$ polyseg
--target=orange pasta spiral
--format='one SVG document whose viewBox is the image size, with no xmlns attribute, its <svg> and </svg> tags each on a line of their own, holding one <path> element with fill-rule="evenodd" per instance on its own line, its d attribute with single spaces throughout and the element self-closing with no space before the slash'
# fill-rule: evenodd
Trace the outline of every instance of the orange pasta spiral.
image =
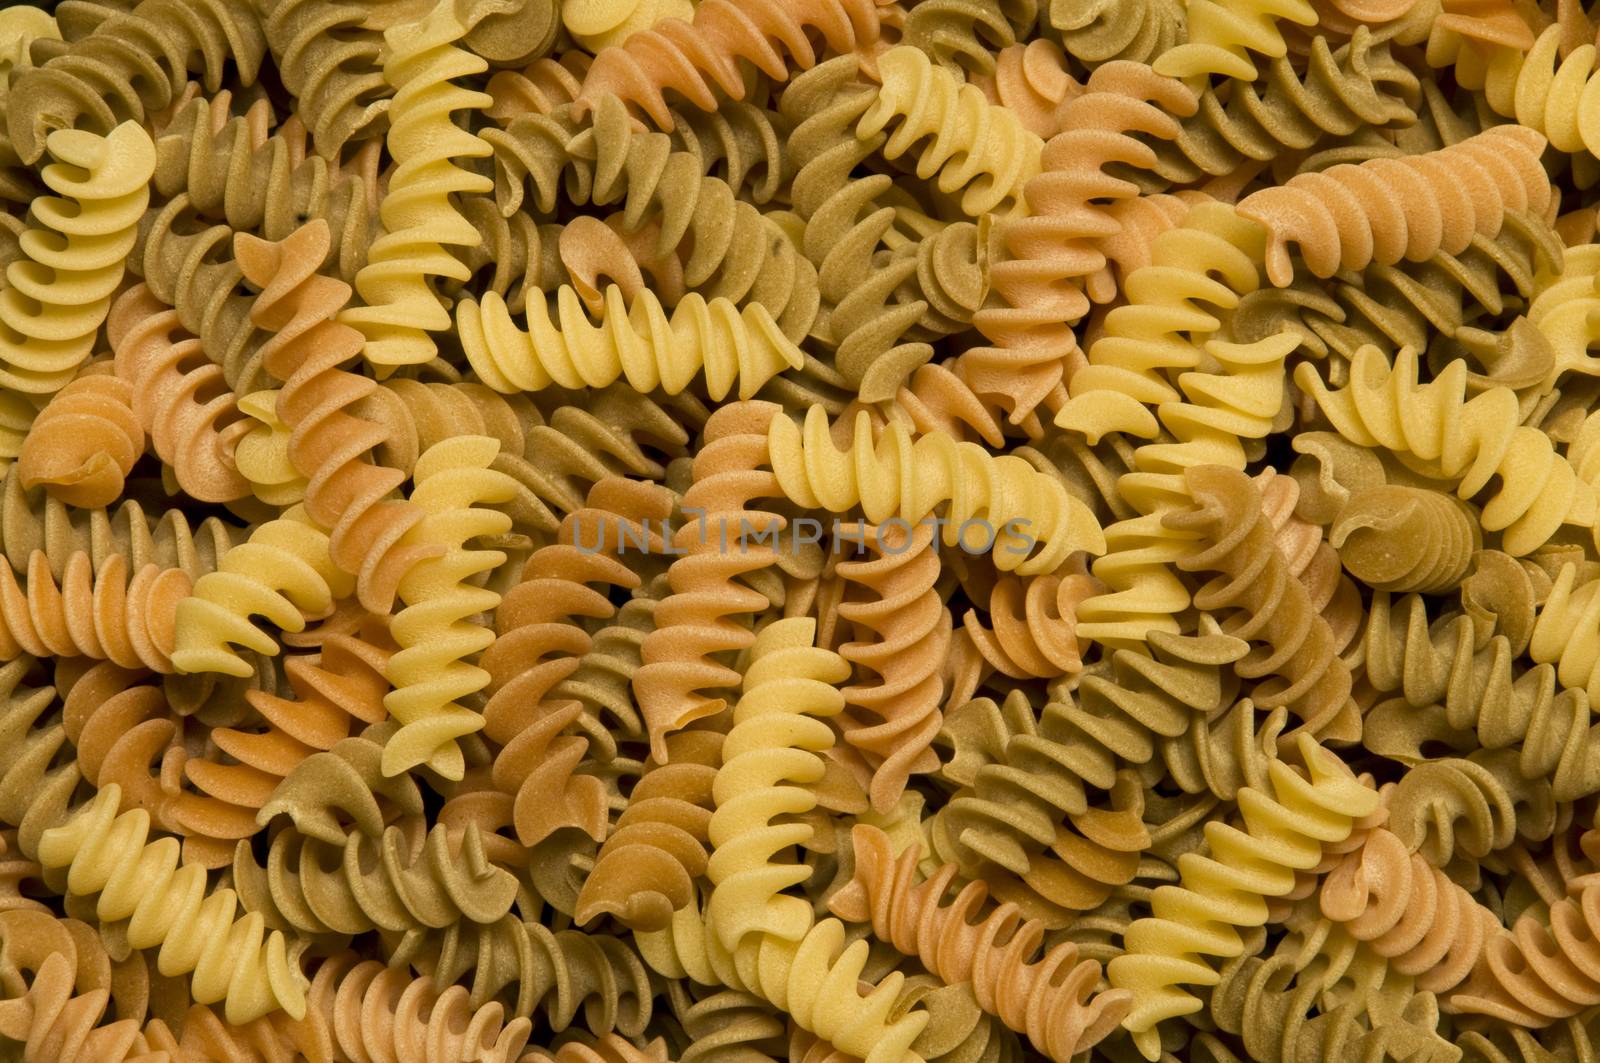
<svg viewBox="0 0 1600 1063">
<path fill-rule="evenodd" d="M 327 224 L 318 218 L 274 244 L 242 232 L 235 237 L 235 254 L 245 277 L 262 289 L 250 310 L 253 323 L 274 334 L 260 349 L 264 366 L 285 384 L 277 396 L 277 414 L 289 429 L 288 459 L 308 479 L 304 503 L 310 517 L 330 530 L 330 556 L 344 571 L 357 576 L 357 593 L 365 608 L 386 613 L 393 603 L 400 580 L 417 561 L 440 552 L 427 545 L 403 540 L 424 516 L 414 503 L 389 497 L 406 480 L 406 473 L 375 464 L 370 452 L 385 441 L 385 429 L 351 410 L 379 388 L 375 380 L 340 367 L 361 353 L 362 333 L 335 319 L 352 294 L 348 284 L 316 274 L 332 239 Z"/>
<path fill-rule="evenodd" d="M 737 100 L 746 93 L 743 60 L 776 82 L 786 81 L 792 66 L 809 70 L 819 59 L 810 34 L 815 32 L 834 52 L 870 55 L 880 36 L 880 10 L 888 0 L 705 0 L 697 6 L 692 23 L 672 18 L 621 43 L 601 49 L 586 76 L 577 103 L 581 114 L 608 94 L 638 107 L 664 131 L 673 128 L 673 119 L 665 93 L 676 92 L 702 111 L 714 111 L 719 104 L 714 88 Z"/>
<path fill-rule="evenodd" d="M 95 572 L 87 554 L 77 553 L 69 559 L 59 586 L 51 575 L 45 553 L 37 550 L 30 558 L 25 589 L 9 567 L 0 566 L 0 659 L 11 660 L 26 652 L 34 657 L 79 656 L 110 660 L 126 668 L 146 668 L 160 672 L 174 671 L 170 655 L 176 645 L 175 618 L 177 603 L 189 594 L 192 581 L 180 570 L 147 566 L 129 577 L 125 560 L 115 554 Z"/>
<path fill-rule="evenodd" d="M 180 489 L 198 501 L 225 502 L 249 495 L 249 483 L 237 470 L 232 456 L 239 440 L 249 429 L 251 423 L 238 412 L 236 398 L 224 378 L 224 368 L 207 360 L 200 339 L 183 333 L 178 313 L 160 301 L 143 283 L 129 289 L 115 301 L 108 316 L 107 331 L 113 350 L 116 376 L 131 385 L 133 409 L 156 454 L 171 467 Z"/>
<path fill-rule="evenodd" d="M 1064 1063 L 1101 1040 L 1114 1029 L 1131 1007 L 1132 993 L 1112 990 L 1090 997 L 1102 974 L 1098 962 L 1079 959 L 1076 945 L 1065 941 L 1038 954 L 1046 929 L 1038 920 L 1025 920 L 1017 906 L 1003 903 L 975 923 L 989 892 L 982 882 L 968 882 L 948 904 L 942 903 L 960 873 L 954 864 L 943 864 L 923 883 L 914 883 L 919 855 L 914 846 L 896 858 L 889 837 L 876 827 L 859 823 L 852 831 L 855 863 L 854 878 L 829 901 L 830 911 L 846 920 L 871 923 L 873 934 L 921 962 L 950 985 L 969 981 L 980 1007 L 1028 1037 L 1035 1048 L 1057 1063 Z"/>
<path fill-rule="evenodd" d="M 846 601 L 837 606 L 839 619 L 852 623 L 857 640 L 840 646 L 840 656 L 858 667 L 858 683 L 843 689 L 847 707 L 839 720 L 846 742 L 864 754 L 873 774 L 868 791 L 874 808 L 887 813 L 899 799 L 911 775 L 935 771 L 938 762 L 930 746 L 939 729 L 944 688 L 942 674 L 951 639 L 951 619 L 935 587 L 941 570 L 932 523 L 922 522 L 907 531 L 862 523 L 840 526 L 840 537 L 857 539 L 864 547 L 866 558 L 840 562 L 836 571 L 845 584 Z"/>
<path fill-rule="evenodd" d="M 665 756 L 648 764 L 611 836 L 602 847 L 580 893 L 575 918 L 584 924 L 605 913 L 637 931 L 658 931 L 667 927 L 674 913 L 696 900 L 695 880 L 706 873 L 708 834 L 713 811 L 713 783 L 721 760 L 722 734 L 708 731 L 684 731 L 666 737 Z"/>
<path fill-rule="evenodd" d="M 111 505 L 121 497 L 127 476 L 145 448 L 144 428 L 133 412 L 133 391 L 127 382 L 109 373 L 85 371 L 53 397 L 36 418 L 23 443 L 16 468 L 27 488 L 43 485 L 51 495 L 69 505 L 90 508 Z"/>
<path fill-rule="evenodd" d="M 1597 942 L 1597 926 L 1600 922 L 1600 877 L 1590 873 L 1568 882 L 1568 896 L 1550 906 L 1546 920 L 1530 913 L 1519 918 L 1511 930 L 1501 930 L 1490 939 L 1470 979 L 1450 996 L 1449 1003 L 1456 1011 L 1486 1015 L 1520 1026 L 1542 1027 L 1593 1007 L 1600 999 L 1600 946 Z"/>
<path fill-rule="evenodd" d="M 783 497 L 775 475 L 768 467 L 767 430 L 782 409 L 774 403 L 751 401 L 721 406 L 705 424 L 702 447 L 693 458 L 693 482 L 681 501 L 686 522 L 674 536 L 674 549 L 685 554 L 672 563 L 668 576 L 673 593 L 655 610 L 656 629 L 643 640 L 641 668 L 634 674 L 633 689 L 650 735 L 653 756 L 666 760 L 665 734 L 723 710 L 727 699 L 700 692 L 738 687 L 740 674 L 711 656 L 727 650 L 745 650 L 755 638 L 741 618 L 767 609 L 768 598 L 736 581 L 777 563 L 773 536 L 786 525 L 782 517 L 753 507 L 754 499 Z"/>
<path fill-rule="evenodd" d="M 1302 733 L 1355 738 L 1360 732 L 1349 665 L 1334 652 L 1334 635 L 1326 620 L 1312 607 L 1308 592 L 1290 573 L 1288 564 L 1275 542 L 1275 532 L 1262 510 L 1260 492 L 1244 473 L 1221 466 L 1197 466 L 1184 475 L 1196 502 L 1192 509 L 1170 513 L 1163 520 L 1169 527 L 1201 535 L 1200 550 L 1177 563 L 1185 572 L 1212 571 L 1219 573 L 1194 595 L 1195 606 L 1206 611 L 1231 610 L 1223 621 L 1223 631 L 1256 644 L 1248 655 L 1233 666 L 1242 678 L 1261 680 L 1251 694 L 1261 708 L 1288 707 L 1303 723 L 1279 738 L 1283 749 Z"/>
<path fill-rule="evenodd" d="M 1364 942 L 1401 974 L 1416 976 L 1418 989 L 1442 993 L 1458 985 L 1472 971 L 1489 936 L 1500 929 L 1496 918 L 1466 891 L 1416 853 L 1411 853 L 1396 835 L 1381 827 L 1368 832 L 1360 848 L 1345 855 L 1321 883 L 1319 902 L 1323 915 L 1343 925 L 1355 940 Z"/>
<path fill-rule="evenodd" d="M 1081 572 L 1062 575 L 1048 573 L 1022 578 L 1008 573 L 997 580 L 986 605 L 990 628 L 985 628 L 975 610 L 967 610 L 962 625 L 989 667 L 1012 679 L 1049 678 L 1081 672 L 1084 643 L 1076 637 L 1076 605 L 1097 593 L 1098 585 L 1091 577 Z"/>
<path fill-rule="evenodd" d="M 335 633 L 325 638 L 318 653 L 287 656 L 282 667 L 295 696 L 291 699 L 257 689 L 247 690 L 244 698 L 268 725 L 261 732 L 221 726 L 211 731 L 206 753 L 186 760 L 183 773 L 198 794 L 181 793 L 175 797 L 169 814 L 178 825 L 228 842 L 211 855 L 195 852 L 191 855 L 215 867 L 233 858 L 232 840 L 252 836 L 259 828 L 257 813 L 286 776 L 316 752 L 330 750 L 363 724 L 379 723 L 386 718 L 382 698 L 390 689 L 384 669 L 396 649 L 385 622 L 370 616 L 354 634 Z"/>
<path fill-rule="evenodd" d="M 1335 166 L 1323 172 L 1300 174 L 1284 184 L 1254 192 L 1239 202 L 1238 214 L 1260 222 L 1269 232 L 1265 269 L 1274 286 L 1287 287 L 1294 277 L 1288 244 L 1297 243 L 1306 266 L 1317 276 L 1330 277 L 1339 269 L 1362 269 L 1369 265 L 1425 260 L 1440 251 L 1460 255 L 1477 235 L 1496 236 L 1508 211 L 1528 211 L 1543 215 L 1551 202 L 1552 188 L 1540 161 L 1546 138 L 1529 128 L 1514 125 L 1497 127 L 1434 153 Z"/>
<path fill-rule="evenodd" d="M 664 488 L 611 477 L 590 490 L 587 506 L 563 519 L 557 543 L 540 549 L 528 560 L 518 584 L 507 591 L 496 613 L 497 638 L 480 662 L 491 677 L 484 711 L 486 735 L 501 745 L 491 776 L 495 787 L 511 797 L 511 818 L 521 843 L 532 847 L 560 828 L 578 827 L 597 842 L 606 840 L 608 792 L 601 778 L 574 772 L 591 747 L 588 738 L 571 733 L 585 711 L 581 701 L 551 696 L 551 690 L 578 670 L 594 641 L 581 625 L 581 617 L 608 621 L 616 611 L 606 595 L 612 588 L 635 589 L 641 581 L 617 555 L 628 540 L 648 542 L 650 521 L 662 521 L 671 513 L 671 493 Z"/>
<path fill-rule="evenodd" d="M 112 994 L 103 987 L 74 995 L 74 969 L 72 961 L 59 952 L 46 956 L 22 995 L 0 1002 L 0 1036 L 6 1037 L 21 1054 L 13 1057 L 21 1063 L 115 1063 L 119 1061 L 166 1060 L 166 1054 L 154 1054 L 136 1019 L 126 1018 L 100 1025 Z"/>
</svg>

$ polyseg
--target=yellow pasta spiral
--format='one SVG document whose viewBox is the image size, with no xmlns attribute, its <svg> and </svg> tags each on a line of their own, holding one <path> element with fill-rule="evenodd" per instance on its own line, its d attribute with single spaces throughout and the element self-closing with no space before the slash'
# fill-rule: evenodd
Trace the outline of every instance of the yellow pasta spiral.
<svg viewBox="0 0 1600 1063">
<path fill-rule="evenodd" d="M 81 130 L 59 130 L 49 135 L 46 145 L 54 162 L 43 168 L 42 179 L 58 195 L 36 198 L 31 207 L 37 223 L 20 236 L 21 256 L 6 269 L 6 289 L 0 293 L 0 387 L 45 396 L 67 385 L 89 353 L 123 276 L 149 198 L 148 183 L 154 169 L 155 151 L 149 136 L 137 123 L 126 122 L 105 137 Z"/>
<path fill-rule="evenodd" d="M 938 188 L 946 194 L 961 191 L 960 207 L 973 218 L 1000 209 L 1018 209 L 1024 183 L 1040 172 L 1041 138 L 1027 129 L 1015 113 L 991 104 L 978 87 L 962 84 L 950 70 L 935 66 L 925 53 L 912 45 L 901 45 L 886 52 L 877 60 L 881 87 L 875 103 L 860 117 L 855 135 L 866 139 L 895 126 L 881 150 L 886 158 L 895 159 L 912 151 L 918 155 L 916 175 L 925 180 L 938 176 Z"/>
<path fill-rule="evenodd" d="M 1357 780 L 1337 756 L 1321 748 L 1309 735 L 1302 735 L 1298 746 L 1308 772 L 1305 776 L 1279 761 L 1269 766 L 1273 795 L 1247 787 L 1237 797 L 1244 824 L 1243 830 L 1217 819 L 1206 823 L 1207 852 L 1186 853 L 1178 859 L 1182 885 L 1159 886 L 1151 897 L 1152 916 L 1134 921 L 1125 935 L 1127 953 L 1112 960 L 1107 973 L 1113 986 L 1134 991 L 1134 1008 L 1123 1022 L 1148 1060 L 1159 1056 L 1158 1021 L 1200 1011 L 1202 1002 L 1183 988 L 1184 984 L 1215 985 L 1219 977 L 1205 957 L 1237 958 L 1246 950 L 1238 928 L 1260 927 L 1267 922 L 1267 898 L 1287 896 L 1295 887 L 1296 871 L 1310 870 L 1323 860 L 1323 844 L 1348 839 L 1354 822 L 1377 809 L 1378 793 Z"/>
<path fill-rule="evenodd" d="M 250 619 L 259 614 L 283 631 L 302 632 L 308 616 L 322 616 L 332 611 L 334 601 L 353 592 L 353 581 L 332 563 L 327 535 L 312 525 L 299 506 L 280 518 L 259 526 L 246 542 L 227 551 L 215 571 L 202 576 L 189 596 L 177 604 L 177 647 L 172 653 L 172 664 L 181 672 L 218 672 L 243 678 L 251 676 L 252 668 L 232 646 L 237 645 L 271 657 L 279 653 L 279 641 L 258 628 Z"/>
<path fill-rule="evenodd" d="M 1600 157 L 1600 76 L 1596 76 L 1597 54 L 1595 43 L 1585 43 L 1562 56 L 1562 26 L 1552 24 L 1540 34 L 1526 53 L 1510 49 L 1496 49 L 1487 67 L 1484 89 L 1489 106 L 1496 112 L 1546 136 L 1553 148 L 1569 154 L 1584 151 Z"/>
<path fill-rule="evenodd" d="M 454 84 L 451 79 L 471 77 L 488 68 L 485 61 L 456 45 L 466 31 L 453 2 L 441 2 L 422 21 L 394 26 L 384 34 L 390 53 L 384 65 L 384 76 L 397 91 L 390 105 L 388 147 L 397 162 L 379 211 L 384 233 L 372 244 L 367 263 L 355 277 L 355 287 L 366 305 L 345 309 L 339 319 L 359 329 L 367 339 L 363 353 L 379 372 L 432 359 L 438 348 L 429 333 L 449 330 L 452 318 L 428 283 L 430 276 L 465 282 L 471 273 L 447 248 L 479 246 L 478 230 L 453 206 L 451 195 L 492 192 L 493 180 L 461 168 L 454 162 L 491 156 L 489 144 L 457 125 L 455 113 L 489 107 L 492 97 Z"/>
<path fill-rule="evenodd" d="M 1188 41 L 1159 55 L 1152 64 L 1158 73 L 1201 81 L 1213 74 L 1252 82 L 1258 74 L 1249 52 L 1280 59 L 1288 50 L 1279 20 L 1303 27 L 1316 26 L 1319 14 L 1308 0 L 1186 0 Z"/>
<path fill-rule="evenodd" d="M 1474 498 L 1498 476 L 1498 488 L 1483 506 L 1480 520 L 1484 530 L 1503 532 L 1503 549 L 1516 556 L 1527 554 L 1549 540 L 1563 522 L 1591 526 L 1595 518 L 1595 494 L 1542 431 L 1522 425 L 1516 393 L 1505 387 L 1488 388 L 1467 400 L 1467 362 L 1454 360 L 1430 382 L 1420 385 L 1418 356 L 1409 348 L 1402 348 L 1392 363 L 1371 345 L 1359 349 L 1351 362 L 1348 386 L 1337 391 L 1329 389 L 1309 363 L 1296 368 L 1295 383 L 1314 400 L 1342 437 L 1361 446 L 1386 448 L 1419 473 L 1456 482 L 1461 499 Z"/>
<path fill-rule="evenodd" d="M 801 1027 L 831 1042 L 837 1048 L 870 1063 L 922 1063 L 910 1046 L 928 1022 L 927 1011 L 915 1011 L 890 1019 L 906 975 L 897 970 L 888 975 L 864 997 L 858 988 L 869 956 L 869 942 L 857 940 L 847 946 L 845 929 L 838 919 L 823 920 L 793 942 L 770 934 L 748 934 L 735 950 L 727 950 L 694 903 L 676 913 L 667 930 L 635 934 L 641 954 L 653 969 L 670 978 L 689 978 L 703 985 L 721 985 L 753 994 L 785 1011 Z"/>
<path fill-rule="evenodd" d="M 914 438 L 902 423 L 889 424 L 875 440 L 869 414 L 859 411 L 850 447 L 842 450 L 833 443 L 833 429 L 821 405 L 809 409 L 803 428 L 788 417 L 774 417 L 768 431 L 769 459 L 783 494 L 800 506 L 840 513 L 860 505 L 868 521 L 880 525 L 892 519 L 915 525 L 941 511 L 946 546 L 975 545 L 970 526 L 976 526 L 985 543 L 977 549 L 992 551 L 998 567 L 1025 575 L 1056 570 L 1074 550 L 1104 551 L 1104 537 L 1090 509 L 1057 482 L 1014 455 L 994 456 L 979 444 L 959 442 L 945 432 L 931 431 Z"/>
<path fill-rule="evenodd" d="M 281 932 L 266 934 L 263 918 L 254 912 L 236 919 L 237 899 L 232 889 L 207 890 L 206 869 L 198 863 L 179 865 L 180 843 L 172 837 L 147 842 L 151 817 L 141 808 L 117 815 L 121 787 L 111 783 L 64 825 L 45 831 L 39 842 L 39 861 L 47 868 L 66 868 L 67 891 L 80 897 L 99 892 L 95 913 L 104 921 L 126 920 L 127 943 L 135 948 L 159 948 L 156 967 L 167 977 L 192 973 L 193 998 L 203 1005 L 225 1000 L 227 1021 L 241 1024 L 281 1008 L 297 1019 L 305 1014 L 307 981 Z"/>
<path fill-rule="evenodd" d="M 772 623 L 756 638 L 744 679 L 744 691 L 733 711 L 733 727 L 722 747 L 723 762 L 712 785 L 716 808 L 710 822 L 711 855 L 707 874 L 714 885 L 705 915 L 724 946 L 733 949 L 747 934 L 771 934 L 787 940 L 799 940 L 811 927 L 814 917 L 810 901 L 781 892 L 808 879 L 810 868 L 779 857 L 811 839 L 814 828 L 793 818 L 812 811 L 818 802 L 811 786 L 823 778 L 824 762 L 819 753 L 835 744 L 832 730 L 822 719 L 838 715 L 845 703 L 836 685 L 848 678 L 850 668 L 836 653 L 813 645 L 816 623 L 808 618 L 789 618 Z"/>
<path fill-rule="evenodd" d="M 462 346 L 472 367 L 486 384 L 503 393 L 540 390 L 554 385 L 566 388 L 604 387 L 621 378 L 641 394 L 660 389 L 672 395 L 682 391 L 703 371 L 710 398 L 720 401 L 737 384 L 740 399 L 747 399 L 784 368 L 798 369 L 804 359 L 799 349 L 787 339 L 764 306 L 749 302 L 742 310 L 730 300 L 689 293 L 668 313 L 655 292 L 645 288 L 629 302 L 617 284 L 605 288 L 603 322 L 592 323 L 575 288 L 565 284 L 557 291 L 555 321 L 545 298 L 529 300 L 526 332 L 517 326 L 503 298 L 490 291 L 481 303 L 465 298 L 455 312 Z"/>
<path fill-rule="evenodd" d="M 499 441 L 485 436 L 459 436 L 431 446 L 416 463 L 411 501 L 425 512 L 423 520 L 406 534 L 417 543 L 444 547 L 443 555 L 421 559 L 400 579 L 399 595 L 405 606 L 392 622 L 392 634 L 401 648 L 390 660 L 386 673 L 396 689 L 385 697 L 386 708 L 403 725 L 384 747 L 383 770 L 390 777 L 425 763 L 447 778 L 462 779 L 465 763 L 455 739 L 483 728 L 483 716 L 456 703 L 488 685 L 489 673 L 467 660 L 494 642 L 494 632 L 472 618 L 499 605 L 500 594 L 476 585 L 473 578 L 506 562 L 503 551 L 468 548 L 467 543 L 480 536 L 502 535 L 511 529 L 512 518 L 485 505 L 510 501 L 516 494 L 516 482 L 509 476 L 490 467 L 499 451 Z"/>
</svg>

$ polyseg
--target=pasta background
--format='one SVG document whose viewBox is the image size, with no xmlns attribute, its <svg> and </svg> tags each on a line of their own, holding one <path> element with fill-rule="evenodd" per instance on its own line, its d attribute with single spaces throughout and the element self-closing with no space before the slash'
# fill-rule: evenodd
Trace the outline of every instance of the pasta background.
<svg viewBox="0 0 1600 1063">
<path fill-rule="evenodd" d="M 1595 1063 L 1600 1047 L 1600 20 L 1568 0 L 38 0 L 0 11 L 0 1061 L 54 1063 Z"/>
</svg>

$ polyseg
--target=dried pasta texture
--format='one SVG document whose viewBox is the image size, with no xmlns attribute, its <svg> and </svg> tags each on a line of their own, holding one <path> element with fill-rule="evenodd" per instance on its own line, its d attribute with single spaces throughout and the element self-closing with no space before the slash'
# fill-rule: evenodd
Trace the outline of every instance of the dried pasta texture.
<svg viewBox="0 0 1600 1063">
<path fill-rule="evenodd" d="M 1272 794 L 1247 788 L 1238 794 L 1244 829 L 1213 820 L 1205 825 L 1206 849 L 1179 857 L 1180 885 L 1160 885 L 1151 896 L 1152 916 L 1134 922 L 1127 931 L 1127 953 L 1112 960 L 1107 972 L 1112 986 L 1134 992 L 1134 1007 L 1123 1022 L 1149 1059 L 1155 1057 L 1159 1020 L 1194 1013 L 1203 1005 L 1184 985 L 1216 985 L 1218 976 L 1206 957 L 1232 958 L 1244 954 L 1239 930 L 1264 925 L 1268 916 L 1267 898 L 1287 896 L 1294 888 L 1296 871 L 1311 869 L 1321 862 L 1324 845 L 1348 839 L 1354 822 L 1377 808 L 1378 794 L 1355 779 L 1339 759 L 1304 734 L 1297 745 L 1305 763 L 1305 775 L 1281 761 L 1270 766 Z"/>
<path fill-rule="evenodd" d="M 64 387 L 88 357 L 123 275 L 149 195 L 147 186 L 154 167 L 154 147 L 147 132 L 131 121 L 102 136 L 82 130 L 58 130 L 46 141 L 52 161 L 40 175 L 55 195 L 36 199 L 31 207 L 35 223 L 20 236 L 21 255 L 6 268 L 7 285 L 0 303 L 0 385 L 23 394 L 50 395 Z"/>
<path fill-rule="evenodd" d="M 116 554 L 96 572 L 87 554 L 78 553 L 69 558 L 59 583 L 51 574 L 45 554 L 35 551 L 29 561 L 24 585 L 9 568 L 0 568 L 0 659 L 13 660 L 25 653 L 38 657 L 77 656 L 108 660 L 128 668 L 147 668 L 164 672 L 182 669 L 174 658 L 183 652 L 179 634 L 185 623 L 176 618 L 191 591 L 190 579 L 179 569 L 159 569 L 152 564 L 130 574 L 124 559 Z"/>
<path fill-rule="evenodd" d="M 479 231 L 456 209 L 451 196 L 490 192 L 493 181 L 457 165 L 455 161 L 489 157 L 492 149 L 477 136 L 459 127 L 453 114 L 486 108 L 492 98 L 454 82 L 483 71 L 487 63 L 458 45 L 466 28 L 454 2 L 437 3 L 420 21 L 396 25 L 385 32 L 384 78 L 396 91 L 389 110 L 388 146 L 397 163 L 378 211 L 383 227 L 354 283 L 365 305 L 346 308 L 339 318 L 364 334 L 363 357 L 382 372 L 428 361 L 438 350 L 431 333 L 449 330 L 451 317 L 430 284 L 430 277 L 464 281 L 470 276 L 449 248 L 478 246 Z"/>
<path fill-rule="evenodd" d="M 263 30 L 286 87 L 297 99 L 299 116 L 314 136 L 317 151 L 326 158 L 339 159 L 348 141 L 382 134 L 391 94 L 382 71 L 380 38 L 374 33 L 361 33 L 365 12 L 360 4 L 337 3 L 321 5 L 305 0 L 275 0 L 262 6 Z"/>
<path fill-rule="evenodd" d="M 1258 74 L 1251 52 L 1273 59 L 1285 55 L 1288 48 L 1280 22 L 1302 27 L 1314 25 L 1317 20 L 1316 10 L 1308 0 L 1281 0 L 1232 6 L 1205 0 L 1186 0 L 1187 41 L 1156 57 L 1153 65 L 1158 72 L 1172 76 L 1201 80 L 1211 74 L 1253 82 Z"/>
</svg>

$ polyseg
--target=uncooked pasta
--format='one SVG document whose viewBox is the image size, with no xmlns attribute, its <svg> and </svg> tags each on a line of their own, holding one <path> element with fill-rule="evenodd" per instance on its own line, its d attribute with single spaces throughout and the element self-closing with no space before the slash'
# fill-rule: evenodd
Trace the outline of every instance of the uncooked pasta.
<svg viewBox="0 0 1600 1063">
<path fill-rule="evenodd" d="M 0 12 L 0 1060 L 45 1063 L 1585 1063 L 1600 1054 L 1600 17 L 1569 0 L 37 0 Z"/>
</svg>

